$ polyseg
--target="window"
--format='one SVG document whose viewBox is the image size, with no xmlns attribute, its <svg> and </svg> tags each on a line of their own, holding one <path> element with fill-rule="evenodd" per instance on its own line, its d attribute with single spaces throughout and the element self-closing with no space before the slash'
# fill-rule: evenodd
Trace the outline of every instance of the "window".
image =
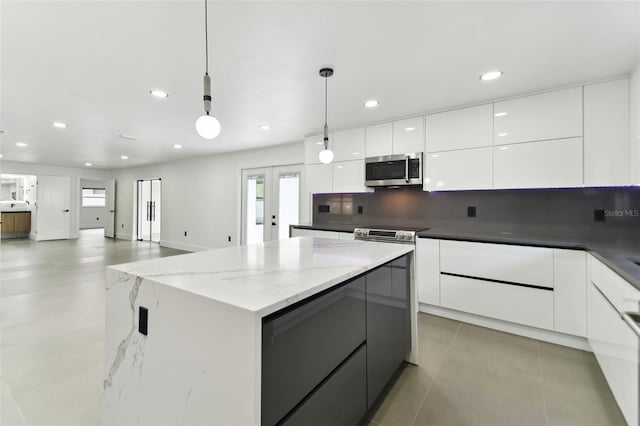
<svg viewBox="0 0 640 426">
<path fill-rule="evenodd" d="M 82 188 L 82 207 L 105 207 L 105 189 L 97 188 Z"/>
</svg>

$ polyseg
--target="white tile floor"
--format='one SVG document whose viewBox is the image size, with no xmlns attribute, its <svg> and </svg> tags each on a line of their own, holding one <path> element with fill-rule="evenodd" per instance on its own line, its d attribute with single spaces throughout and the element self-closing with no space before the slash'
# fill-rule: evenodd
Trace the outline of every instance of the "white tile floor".
<svg viewBox="0 0 640 426">
<path fill-rule="evenodd" d="M 182 253 L 156 244 L 104 239 L 101 230 L 87 230 L 78 241 L 35 242 L 28 240 L 3 240 L 0 246 L 0 419 L 1 425 L 99 425 L 101 413 L 104 325 L 104 272 L 107 265 Z M 618 425 L 624 422 L 592 354 L 441 318 L 420 314 L 420 365 L 406 368 L 370 420 L 372 425 L 467 425 L 478 426 L 517 425 Z"/>
</svg>

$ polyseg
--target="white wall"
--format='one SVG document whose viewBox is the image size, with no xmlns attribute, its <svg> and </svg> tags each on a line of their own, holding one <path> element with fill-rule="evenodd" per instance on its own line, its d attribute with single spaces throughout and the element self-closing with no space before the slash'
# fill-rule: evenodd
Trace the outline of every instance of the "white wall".
<svg viewBox="0 0 640 426">
<path fill-rule="evenodd" d="M 81 168 L 63 167 L 30 163 L 26 163 L 7 161 L 0 161 L 0 173 L 5 173 L 29 175 L 42 176 L 69 176 L 71 180 L 70 209 L 70 219 L 71 227 L 70 238 L 77 238 L 79 229 L 80 217 L 80 178 L 103 180 L 110 178 L 112 173 L 109 171 L 86 168 Z M 35 229 L 32 225 L 32 233 L 35 233 Z M 34 224 L 33 217 L 32 212 L 32 224 Z"/>
<path fill-rule="evenodd" d="M 630 154 L 632 183 L 640 185 L 640 61 L 636 66 L 630 77 L 630 94 L 629 98 L 630 102 L 630 142 L 631 150 Z"/>
<path fill-rule="evenodd" d="M 239 244 L 241 221 L 241 169 L 304 163 L 304 146 L 302 142 L 289 144 L 192 159 L 137 168 L 117 170 L 113 172 L 118 186 L 116 201 L 116 234 L 118 238 L 131 239 L 133 230 L 134 208 L 134 186 L 137 179 L 162 178 L 162 208 L 161 241 L 162 245 L 193 250 L 234 246 Z M 308 212 L 301 212 L 301 218 L 308 218 Z M 303 202 L 303 206 L 308 206 L 308 202 Z M 188 237 L 183 237 L 186 230 Z M 231 235 L 231 243 L 227 240 Z"/>
<path fill-rule="evenodd" d="M 79 229 L 104 228 L 105 222 L 106 207 L 83 207 L 81 204 L 80 209 Z M 105 181 L 101 180 L 80 179 L 80 191 L 84 188 L 105 188 Z"/>
</svg>

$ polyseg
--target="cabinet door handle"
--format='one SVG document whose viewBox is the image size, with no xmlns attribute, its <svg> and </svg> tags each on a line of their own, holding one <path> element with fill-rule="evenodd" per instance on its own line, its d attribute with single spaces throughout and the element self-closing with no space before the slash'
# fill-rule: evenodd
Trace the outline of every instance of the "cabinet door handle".
<svg viewBox="0 0 640 426">
<path fill-rule="evenodd" d="M 406 184 L 407 182 L 408 184 L 410 180 L 409 175 L 409 156 L 407 153 L 405 156 L 405 176 L 404 176 Z"/>
<path fill-rule="evenodd" d="M 67 209 L 63 209 L 65 210 L 62 210 L 62 212 L 68 212 L 71 210 Z"/>
<path fill-rule="evenodd" d="M 639 338 L 640 336 L 640 326 L 634 317 L 640 320 L 640 313 L 636 312 L 624 312 L 621 316 L 624 321 L 632 330 Z"/>
</svg>

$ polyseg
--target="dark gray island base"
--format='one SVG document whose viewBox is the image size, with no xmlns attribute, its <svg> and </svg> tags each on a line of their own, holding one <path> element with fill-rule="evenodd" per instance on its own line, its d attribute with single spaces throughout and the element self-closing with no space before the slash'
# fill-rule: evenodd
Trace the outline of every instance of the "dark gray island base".
<svg viewBox="0 0 640 426">
<path fill-rule="evenodd" d="M 282 425 L 326 426 L 331 425 L 357 425 L 366 419 L 367 414 L 386 392 L 401 370 L 411 349 L 410 292 L 410 255 L 404 255 L 373 270 L 265 317 L 262 322 L 262 379 L 261 424 L 265 426 Z"/>
</svg>

